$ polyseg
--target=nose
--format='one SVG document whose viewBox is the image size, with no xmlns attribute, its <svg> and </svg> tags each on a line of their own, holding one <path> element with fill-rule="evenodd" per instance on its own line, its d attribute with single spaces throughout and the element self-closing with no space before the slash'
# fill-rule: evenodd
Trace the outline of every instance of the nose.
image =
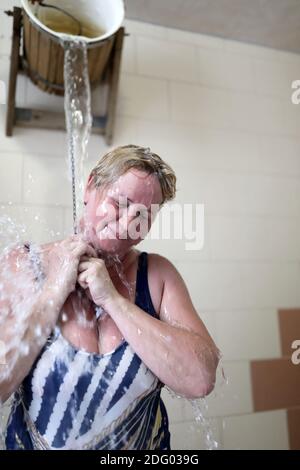
<svg viewBox="0 0 300 470">
<path fill-rule="evenodd" d="M 137 208 L 131 207 L 119 218 L 118 222 L 119 228 L 119 234 L 120 236 L 126 234 L 127 234 L 128 230 L 129 225 L 130 227 L 131 222 L 140 217 L 142 211 Z"/>
</svg>

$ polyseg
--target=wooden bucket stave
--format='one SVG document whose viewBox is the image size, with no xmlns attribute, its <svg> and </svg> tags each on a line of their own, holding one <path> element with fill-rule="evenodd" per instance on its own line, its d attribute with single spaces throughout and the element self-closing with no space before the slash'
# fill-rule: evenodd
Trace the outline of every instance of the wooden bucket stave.
<svg viewBox="0 0 300 470">
<path fill-rule="evenodd" d="M 24 32 L 23 36 L 25 65 L 26 71 L 32 82 L 36 84 L 41 90 L 59 95 L 64 95 L 64 50 L 60 43 L 55 40 L 48 34 L 42 31 L 33 24 L 25 11 L 23 9 L 23 20 Z M 100 41 L 88 49 L 88 69 L 91 86 L 95 85 L 101 81 L 114 43 L 115 35 L 113 35 L 103 41 Z"/>
</svg>

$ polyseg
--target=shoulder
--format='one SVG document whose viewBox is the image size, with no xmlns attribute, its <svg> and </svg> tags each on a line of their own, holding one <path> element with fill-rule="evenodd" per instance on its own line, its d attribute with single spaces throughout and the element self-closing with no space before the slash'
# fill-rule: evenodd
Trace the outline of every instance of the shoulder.
<svg viewBox="0 0 300 470">
<path fill-rule="evenodd" d="M 2 283 L 7 287 L 15 285 L 15 281 L 19 281 L 26 280 L 25 284 L 28 285 L 33 278 L 32 267 L 30 261 L 30 257 L 29 246 L 33 243 L 26 241 L 22 242 L 24 243 L 20 243 L 4 248 L 0 256 L 0 278 Z M 53 241 L 52 243 L 42 244 L 38 246 L 41 251 L 50 247 L 55 243 Z M 33 245 L 37 246 L 36 244 Z"/>
<path fill-rule="evenodd" d="M 148 262 L 149 270 L 153 271 L 161 280 L 165 281 L 171 278 L 177 277 L 181 277 L 178 271 L 172 262 L 165 257 L 161 255 L 154 253 L 148 253 Z"/>
<path fill-rule="evenodd" d="M 19 244 L 7 247 L 2 251 L 1 256 L 1 271 L 5 270 L 6 271 L 8 270 L 13 272 L 17 270 L 20 265 L 28 256 L 28 251 L 25 244 Z"/>
<path fill-rule="evenodd" d="M 161 255 L 154 253 L 148 253 L 148 282 L 151 296 L 153 304 L 157 312 L 160 312 L 164 293 L 166 285 L 174 285 L 183 284 L 183 281 L 179 273 L 174 265 L 165 257 Z"/>
</svg>

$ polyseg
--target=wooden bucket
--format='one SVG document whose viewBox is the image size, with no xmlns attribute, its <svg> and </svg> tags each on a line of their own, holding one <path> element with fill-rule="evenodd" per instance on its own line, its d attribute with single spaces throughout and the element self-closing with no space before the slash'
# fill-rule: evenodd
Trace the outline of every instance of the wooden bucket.
<svg viewBox="0 0 300 470">
<path fill-rule="evenodd" d="M 61 38 L 62 34 L 51 30 L 36 20 L 31 10 L 29 9 L 30 1 L 22 1 L 23 11 L 23 39 L 24 59 L 23 64 L 27 74 L 33 82 L 41 89 L 49 93 L 60 95 L 64 95 L 64 50 L 61 44 Z M 120 11 L 120 19 L 119 24 L 115 21 L 114 27 L 107 31 L 99 37 L 85 38 L 88 50 L 88 69 L 91 86 L 95 85 L 102 80 L 115 39 L 115 34 L 123 20 L 124 14 Z M 61 0 L 59 6 L 65 4 Z M 78 0 L 72 3 L 78 4 Z M 51 0 L 51 4 L 56 3 Z M 70 4 L 70 0 L 65 3 Z M 92 0 L 96 4 L 97 0 Z"/>
</svg>

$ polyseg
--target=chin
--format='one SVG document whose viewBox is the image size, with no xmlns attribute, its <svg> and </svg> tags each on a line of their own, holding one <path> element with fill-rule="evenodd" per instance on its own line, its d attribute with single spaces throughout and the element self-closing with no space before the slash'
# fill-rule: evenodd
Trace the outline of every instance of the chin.
<svg viewBox="0 0 300 470">
<path fill-rule="evenodd" d="M 125 244 L 124 245 L 124 241 L 116 239 L 102 239 L 97 241 L 97 245 L 96 249 L 106 253 L 113 254 L 117 254 L 123 252 L 126 247 L 128 244 L 125 240 Z"/>
<path fill-rule="evenodd" d="M 100 240 L 98 239 L 97 245 L 97 249 L 103 252 L 110 254 L 123 254 L 130 250 L 130 249 L 138 243 L 137 241 L 128 239 L 114 239 L 104 238 Z"/>
</svg>

